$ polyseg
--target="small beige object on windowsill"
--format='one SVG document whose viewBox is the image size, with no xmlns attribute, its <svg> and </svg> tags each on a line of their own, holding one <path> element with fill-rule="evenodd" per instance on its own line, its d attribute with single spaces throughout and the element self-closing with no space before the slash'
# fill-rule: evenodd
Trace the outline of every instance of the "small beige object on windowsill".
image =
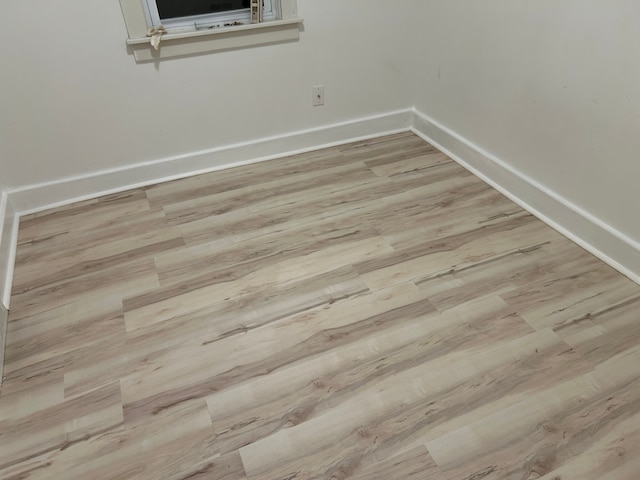
<svg viewBox="0 0 640 480">
<path fill-rule="evenodd" d="M 157 52 L 159 49 L 160 43 L 163 35 L 167 33 L 166 29 L 161 25 L 161 26 L 150 28 L 145 36 L 150 37 L 150 43 Z"/>
</svg>

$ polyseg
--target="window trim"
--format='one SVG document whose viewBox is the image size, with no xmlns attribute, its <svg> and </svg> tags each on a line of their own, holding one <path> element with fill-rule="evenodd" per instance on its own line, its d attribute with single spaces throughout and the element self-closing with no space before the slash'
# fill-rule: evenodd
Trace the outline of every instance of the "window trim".
<svg viewBox="0 0 640 480">
<path fill-rule="evenodd" d="M 276 20 L 265 21 L 261 23 L 201 30 L 194 30 L 169 33 L 162 36 L 160 48 L 156 51 L 151 45 L 147 32 L 149 27 L 143 5 L 141 0 L 120 0 L 122 10 L 128 34 L 127 45 L 137 62 L 145 62 L 168 58 L 226 50 L 298 40 L 303 19 L 298 16 L 296 0 L 273 0 L 277 15 Z"/>
</svg>

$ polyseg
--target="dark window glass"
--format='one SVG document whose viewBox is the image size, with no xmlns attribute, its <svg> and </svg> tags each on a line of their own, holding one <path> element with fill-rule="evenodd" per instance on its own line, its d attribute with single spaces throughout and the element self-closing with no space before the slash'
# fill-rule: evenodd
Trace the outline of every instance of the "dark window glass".
<svg viewBox="0 0 640 480">
<path fill-rule="evenodd" d="M 204 14 L 223 12 L 248 8 L 250 7 L 250 0 L 160 0 L 156 0 L 157 5 L 160 18 L 165 19 Z"/>
</svg>

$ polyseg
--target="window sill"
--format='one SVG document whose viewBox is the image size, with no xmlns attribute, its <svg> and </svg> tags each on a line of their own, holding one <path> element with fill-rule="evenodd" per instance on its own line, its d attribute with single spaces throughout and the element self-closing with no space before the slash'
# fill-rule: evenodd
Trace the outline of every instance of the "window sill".
<svg viewBox="0 0 640 480">
<path fill-rule="evenodd" d="M 151 46 L 149 37 L 128 38 L 127 43 L 137 62 L 146 62 L 161 59 L 233 49 L 298 40 L 302 18 L 289 18 L 287 19 L 266 21 L 262 23 L 204 30 L 171 33 L 163 35 L 158 51 Z"/>
</svg>

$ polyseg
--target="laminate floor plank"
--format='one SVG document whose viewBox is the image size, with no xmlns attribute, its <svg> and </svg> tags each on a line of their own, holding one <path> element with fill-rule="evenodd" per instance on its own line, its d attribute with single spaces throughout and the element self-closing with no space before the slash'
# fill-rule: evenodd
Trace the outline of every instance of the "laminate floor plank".
<svg viewBox="0 0 640 480">
<path fill-rule="evenodd" d="M 54 244 L 63 243 L 92 231 L 107 229 L 114 226 L 114 222 L 118 221 L 120 226 L 130 220 L 139 220 L 141 214 L 150 213 L 150 205 L 143 190 L 138 189 L 77 203 L 73 205 L 34 214 L 22 219 L 18 234 L 18 243 L 21 247 L 17 253 L 17 261 L 34 246 L 41 246 L 47 248 L 43 243 Z"/>
<path fill-rule="evenodd" d="M 86 304 L 90 301 L 96 299 L 121 299 L 126 296 L 140 294 L 159 287 L 159 282 L 153 259 L 149 258 L 125 263 L 111 267 L 105 267 L 103 270 L 73 277 L 61 279 L 49 284 L 19 292 L 12 296 L 12 309 L 17 313 L 9 319 L 10 323 L 66 305 L 70 307 L 78 302 Z"/>
<path fill-rule="evenodd" d="M 449 191 L 456 188 L 459 183 L 478 183 L 469 173 L 451 163 L 442 165 L 431 175 L 392 181 L 386 180 L 376 176 L 367 169 L 364 180 L 355 184 L 328 185 L 302 192 L 297 192 L 287 196 L 286 200 L 268 198 L 256 204 L 219 215 L 214 215 L 179 226 L 188 245 L 203 243 L 228 237 L 236 241 L 241 239 L 255 237 L 279 229 L 284 231 L 293 226 L 304 224 L 311 225 L 319 220 L 341 214 L 349 214 L 355 210 L 370 207 L 378 210 L 381 205 L 376 203 L 387 198 L 391 201 L 395 197 L 406 201 L 410 191 L 420 189 L 425 193 L 438 189 Z M 425 185 L 440 184 L 434 188 Z"/>
<path fill-rule="evenodd" d="M 353 473 L 348 477 L 352 480 L 386 480 L 395 478 L 407 480 L 441 480 L 439 469 L 424 446 L 419 446 L 405 453 L 376 462 L 366 463 L 353 467 Z"/>
<path fill-rule="evenodd" d="M 439 309 L 446 310 L 491 291 L 497 294 L 510 296 L 521 287 L 527 291 L 529 285 L 546 282 L 558 277 L 567 268 L 571 269 L 595 260 L 583 251 L 575 250 L 573 246 L 553 235 L 539 237 L 539 243 L 511 250 L 475 263 L 456 266 L 447 271 L 429 275 L 414 281 L 420 288 L 431 292 L 430 298 Z M 563 258 L 563 265 L 556 261 L 558 257 Z"/>
<path fill-rule="evenodd" d="M 0 479 L 290 480 L 637 480 L 640 462 L 640 287 L 560 235 L 415 135 L 400 133 L 140 188 L 45 211 L 21 219 L 5 359 L 5 377 L 0 388 Z"/>
<path fill-rule="evenodd" d="M 116 342 L 123 337 L 125 329 L 124 319 L 121 308 L 107 306 L 103 311 L 96 301 L 95 308 L 90 314 L 74 317 L 71 308 L 62 308 L 52 312 L 47 312 L 49 322 L 41 321 L 22 328 L 13 328 L 9 330 L 14 340 L 11 345 L 10 353 L 12 361 L 7 371 L 61 355 L 98 343 L 102 343 L 105 339 L 114 338 Z M 59 335 L 60 330 L 67 332 L 63 338 Z M 35 315 L 41 319 L 45 315 Z M 20 322 L 16 326 L 21 327 Z"/>
<path fill-rule="evenodd" d="M 358 162 L 317 172 L 306 173 L 257 185 L 249 183 L 247 186 L 221 193 L 212 194 L 185 201 L 170 204 L 163 207 L 170 223 L 177 225 L 236 211 L 243 208 L 263 209 L 265 202 L 270 209 L 280 205 L 286 205 L 296 200 L 296 195 L 315 189 L 321 189 L 330 186 L 334 189 L 345 184 L 351 185 L 356 182 L 365 182 L 373 179 L 373 173 L 364 168 L 362 163 Z"/>
<path fill-rule="evenodd" d="M 105 240 L 96 246 L 84 249 L 77 249 L 74 254 L 42 261 L 27 261 L 13 287 L 16 294 L 25 290 L 29 291 L 62 281 L 93 273 L 98 273 L 108 268 L 129 263 L 146 258 L 152 258 L 157 254 L 184 246 L 184 241 L 180 233 L 177 229 L 164 228 L 159 230 L 110 242 Z"/>
<path fill-rule="evenodd" d="M 362 276 L 368 286 L 372 289 L 384 288 L 396 283 L 411 281 L 419 283 L 426 277 L 443 274 L 456 268 L 467 267 L 479 262 L 506 254 L 524 248 L 530 248 L 539 244 L 544 235 L 540 235 L 536 220 L 528 215 L 507 220 L 493 226 L 441 239 L 427 240 L 415 248 L 404 250 L 399 250 L 354 264 L 355 268 Z"/>
<path fill-rule="evenodd" d="M 0 421 L 0 444 L 4 447 L 0 451 L 0 468 L 55 449 L 65 449 L 72 443 L 86 436 L 90 437 L 120 426 L 123 420 L 119 383 L 115 383 L 81 396 L 65 399 L 53 405 L 49 404 L 29 415 L 6 418 Z M 23 391 L 24 396 L 29 393 Z"/>
<path fill-rule="evenodd" d="M 640 297 L 635 297 L 612 305 L 601 311 L 595 311 L 578 318 L 555 329 L 560 336 L 580 354 L 598 364 L 615 357 L 640 344 L 640 325 L 637 312 L 640 311 Z"/>
<path fill-rule="evenodd" d="M 545 389 L 520 402 L 515 403 L 505 410 L 478 420 L 427 444 L 428 449 L 448 479 L 466 478 L 489 471 L 498 478 L 537 478 L 553 471 L 574 455 L 574 448 L 583 449 L 612 431 L 623 426 L 629 420 L 633 423 L 640 411 L 640 379 L 633 366 L 639 359 L 638 350 L 616 361 L 600 366 L 591 372 L 554 386 L 551 392 Z M 640 444 L 620 442 L 628 447 L 631 455 L 638 455 Z M 631 430 L 637 430 L 640 426 L 636 423 Z M 526 441 L 522 432 L 527 432 Z M 455 451 L 448 450 L 455 445 Z"/>
<path fill-rule="evenodd" d="M 336 167 L 343 167 L 362 160 L 349 155 L 343 155 L 343 151 L 350 152 L 353 144 L 322 149 L 281 158 L 276 162 L 264 162 L 255 164 L 248 168 L 240 168 L 228 169 L 147 187 L 146 193 L 152 207 L 164 206 L 197 199 L 245 188 L 249 185 L 256 187 L 262 184 L 281 181 L 294 182 L 303 176 L 332 169 Z M 394 155 L 401 149 L 406 148 L 408 142 L 421 151 L 434 151 L 432 147 L 411 134 L 402 133 L 385 137 L 382 141 L 370 140 L 370 144 L 384 144 L 383 151 L 393 161 Z"/>
<path fill-rule="evenodd" d="M 484 315 L 474 320 L 473 329 L 469 324 L 470 315 L 461 312 L 431 320 L 434 313 L 421 305 L 414 315 L 402 320 L 397 308 L 389 312 L 398 316 L 398 328 L 367 335 L 344 346 L 338 346 L 308 359 L 303 359 L 279 369 L 268 381 L 244 383 L 212 395 L 207 400 L 223 451 L 235 449 L 251 443 L 265 435 L 294 426 L 339 406 L 356 396 L 366 397 L 374 390 L 384 387 L 385 383 L 394 382 L 397 375 L 413 366 L 417 368 L 428 368 L 431 362 L 441 362 L 444 356 L 453 361 L 459 350 L 472 348 L 482 343 L 484 329 L 488 331 L 497 324 L 503 324 L 503 339 L 516 338 L 532 330 L 523 320 L 517 321 L 501 313 L 505 303 L 489 298 L 482 307 L 476 303 L 475 308 L 484 309 Z M 442 342 L 442 335 L 449 331 L 457 333 L 456 342 Z M 294 393 L 297 397 L 294 403 L 290 398 Z M 268 358 L 264 365 L 271 365 Z"/>
</svg>

